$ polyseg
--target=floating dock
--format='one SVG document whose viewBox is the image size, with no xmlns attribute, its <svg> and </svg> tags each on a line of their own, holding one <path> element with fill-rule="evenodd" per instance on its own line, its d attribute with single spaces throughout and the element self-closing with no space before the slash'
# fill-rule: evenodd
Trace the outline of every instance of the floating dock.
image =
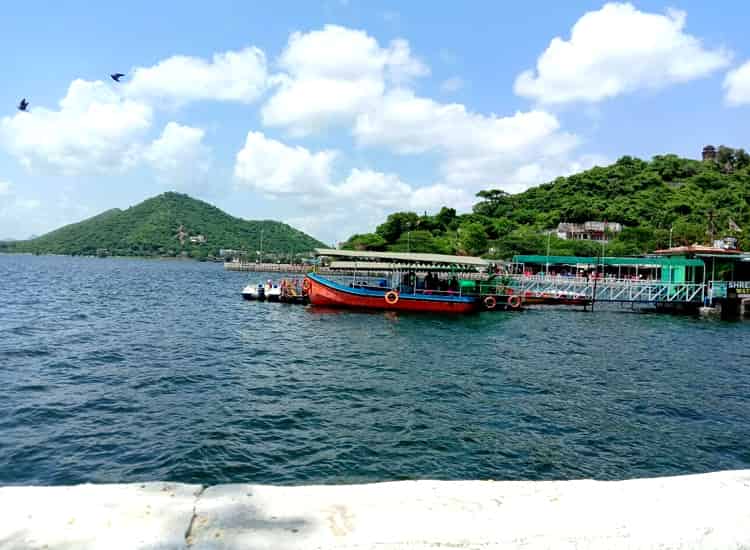
<svg viewBox="0 0 750 550">
<path fill-rule="evenodd" d="M 159 482 L 136 484 L 0 488 L 0 546 L 3 550 L 30 549 L 218 549 L 309 550 L 319 549 L 358 550 L 497 549 L 741 549 L 750 547 L 750 469 L 695 475 L 621 481 L 405 481 L 355 485 L 302 486 L 293 487 L 238 484 L 208 486 Z"/>
</svg>

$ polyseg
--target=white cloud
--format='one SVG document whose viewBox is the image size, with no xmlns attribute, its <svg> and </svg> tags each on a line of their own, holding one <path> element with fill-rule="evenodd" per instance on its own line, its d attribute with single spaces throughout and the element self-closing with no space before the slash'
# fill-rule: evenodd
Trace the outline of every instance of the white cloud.
<svg viewBox="0 0 750 550">
<path fill-rule="evenodd" d="M 529 175 L 529 165 L 558 166 L 566 163 L 569 155 L 580 141 L 576 136 L 560 131 L 560 123 L 554 115 L 541 110 L 518 112 L 511 116 L 484 115 L 470 112 L 461 104 L 442 104 L 431 99 L 415 96 L 412 91 L 400 89 L 387 94 L 379 107 L 357 118 L 354 133 L 361 146 L 385 146 L 401 154 L 418 154 L 433 151 L 441 154 L 440 170 L 446 183 L 456 186 L 466 186 L 471 190 L 491 186 L 511 190 L 520 190 L 547 180 L 533 180 Z M 544 170 L 536 173 L 550 174 L 551 170 Z"/>
<path fill-rule="evenodd" d="M 205 133 L 202 129 L 183 125 L 170 121 L 165 127 L 160 137 L 156 139 L 144 150 L 143 157 L 146 163 L 153 167 L 159 180 L 176 188 L 193 189 L 204 186 L 211 166 L 211 154 L 209 148 L 202 143 Z"/>
<path fill-rule="evenodd" d="M 240 183 L 254 188 L 269 196 L 287 194 L 310 195 L 324 190 L 331 178 L 332 163 L 337 154 L 331 150 L 313 153 L 302 147 L 292 147 L 275 140 L 267 138 L 261 133 L 252 131 L 248 133 L 244 147 L 237 153 L 234 171 L 235 177 Z"/>
<path fill-rule="evenodd" d="M 349 174 L 346 179 L 336 185 L 331 184 L 327 186 L 328 196 L 319 198 L 329 202 L 334 201 L 358 208 L 401 209 L 405 208 L 411 199 L 413 191 L 411 187 L 405 183 L 395 174 L 389 174 L 371 170 L 362 170 L 354 168 Z"/>
<path fill-rule="evenodd" d="M 734 106 L 750 103 L 750 61 L 744 62 L 744 64 L 728 73 L 724 81 L 723 86 L 726 92 L 726 100 L 729 105 Z"/>
<path fill-rule="evenodd" d="M 554 38 L 538 59 L 536 69 L 524 71 L 515 81 L 515 93 L 545 103 L 562 103 L 576 101 L 594 102 L 642 89 L 660 89 L 670 84 L 684 82 L 705 76 L 728 65 L 731 56 L 723 49 L 706 49 L 698 38 L 684 32 L 686 12 L 669 9 L 665 15 L 639 11 L 630 3 L 608 3 L 599 10 L 586 13 L 573 26 L 569 41 L 559 37 Z"/>
<path fill-rule="evenodd" d="M 457 76 L 454 76 L 443 81 L 440 86 L 441 90 L 445 93 L 453 93 L 461 89 L 466 85 L 463 79 Z"/>
<path fill-rule="evenodd" d="M 443 185 L 466 188 L 465 192 L 473 193 L 478 187 L 492 185 L 514 190 L 545 182 L 533 176 L 545 177 L 561 166 L 574 165 L 576 161 L 568 158 L 580 140 L 574 135 L 561 131 L 556 116 L 542 110 L 515 113 L 509 116 L 474 113 L 458 103 L 441 103 L 415 94 L 408 86 L 410 80 L 428 73 L 428 69 L 412 55 L 408 43 L 402 40 L 393 41 L 386 49 L 365 32 L 331 25 L 306 33 L 294 33 L 280 59 L 280 65 L 285 72 L 273 78 L 279 88 L 262 109 L 263 121 L 266 125 L 286 127 L 294 136 L 303 136 L 331 125 L 350 125 L 359 146 L 386 148 L 400 154 L 439 154 Z M 456 90 L 464 83 L 456 77 L 443 84 L 446 90 Z"/>
<path fill-rule="evenodd" d="M 138 162 L 139 151 L 135 141 L 151 126 L 152 110 L 148 105 L 129 99 L 124 99 L 101 81 L 86 81 L 78 79 L 71 83 L 66 95 L 60 102 L 59 111 L 38 107 L 29 112 L 20 112 L 12 117 L 5 117 L 0 122 L 0 144 L 29 169 L 42 168 L 51 168 L 67 175 L 75 175 L 88 172 L 109 173 L 123 170 Z"/>
<path fill-rule="evenodd" d="M 469 192 L 463 188 L 451 186 L 444 184 L 437 184 L 429 186 L 414 188 L 410 201 L 410 209 L 420 212 L 424 211 L 433 212 L 437 212 L 441 207 L 446 206 L 454 208 L 460 212 L 470 211 L 472 206 L 476 201 L 473 193 Z"/>
<path fill-rule="evenodd" d="M 332 243 L 345 240 L 354 234 L 373 232 L 377 225 L 381 224 L 390 213 L 397 211 L 410 211 L 436 213 L 443 206 L 449 205 L 461 212 L 470 211 L 471 205 L 475 202 L 473 195 L 462 189 L 457 189 L 441 184 L 413 188 L 404 183 L 396 175 L 362 170 L 353 170 L 345 182 L 339 185 L 339 189 L 326 197 L 325 211 L 287 218 L 287 223 L 321 239 Z M 381 196 L 373 198 L 375 192 L 380 192 Z M 356 187 L 359 193 L 352 193 Z M 366 182 L 366 186 L 359 185 Z"/>
<path fill-rule="evenodd" d="M 151 167 L 159 181 L 181 188 L 193 188 L 205 182 L 211 163 L 211 152 L 203 143 L 204 133 L 202 129 L 169 122 L 159 137 L 148 143 L 145 138 L 152 125 L 152 110 L 148 104 L 121 96 L 114 88 L 100 81 L 75 80 L 71 84 L 57 111 L 41 107 L 0 120 L 0 144 L 30 170 L 46 170 L 66 176 L 124 173 L 130 169 L 144 165 Z"/>
<path fill-rule="evenodd" d="M 301 146 L 294 147 L 269 138 L 258 132 L 249 132 L 246 144 L 236 157 L 235 176 L 241 185 L 246 185 L 271 197 L 285 197 L 288 205 L 317 210 L 314 216 L 307 215 L 290 218 L 289 222 L 314 234 L 326 237 L 333 235 L 343 238 L 352 232 L 371 231 L 388 213 L 398 210 L 437 211 L 442 205 L 449 204 L 462 209 L 469 209 L 473 196 L 465 190 L 441 184 L 424 187 L 414 187 L 401 180 L 398 175 L 367 169 L 353 168 L 346 177 L 337 182 L 333 175 L 337 153 L 332 151 L 312 152 Z"/>
<path fill-rule="evenodd" d="M 260 49 L 252 47 L 236 51 L 230 51 L 214 54 L 210 62 L 196 57 L 174 56 L 161 61 L 152 67 L 140 67 L 135 69 L 131 79 L 124 87 L 125 93 L 133 97 L 155 100 L 161 99 L 178 105 L 194 101 L 209 100 L 249 103 L 257 99 L 265 90 L 267 83 L 267 71 L 265 55 Z"/>
<path fill-rule="evenodd" d="M 525 147 L 558 130 L 560 124 L 554 116 L 543 111 L 518 112 L 510 117 L 487 116 L 467 111 L 464 105 L 456 103 L 443 104 L 428 98 L 418 97 L 411 90 L 399 89 L 388 94 L 378 108 L 357 117 L 354 133 L 361 145 L 386 145 L 403 154 L 426 152 L 432 150 L 441 150 L 445 152 L 472 151 L 508 152 Z"/>
<path fill-rule="evenodd" d="M 11 191 L 11 183 L 8 181 L 0 180 L 0 196 L 5 196 L 10 195 Z"/>
<path fill-rule="evenodd" d="M 357 114 L 366 110 L 379 101 L 389 82 L 402 83 L 428 73 L 427 67 L 411 55 L 407 41 L 395 40 L 386 48 L 380 47 L 375 39 L 364 32 L 328 24 L 323 29 L 304 33 L 296 32 L 291 35 L 288 44 L 279 61 L 280 66 L 285 72 L 272 78 L 278 89 L 261 110 L 264 125 L 286 127 L 292 135 L 303 136 L 333 125 L 350 123 Z"/>
</svg>

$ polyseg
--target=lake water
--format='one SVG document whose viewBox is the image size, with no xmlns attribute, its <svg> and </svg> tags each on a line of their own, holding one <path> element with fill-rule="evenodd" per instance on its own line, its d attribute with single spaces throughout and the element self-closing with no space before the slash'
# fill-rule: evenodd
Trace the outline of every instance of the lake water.
<svg viewBox="0 0 750 550">
<path fill-rule="evenodd" d="M 225 272 L 221 265 L 186 262 L 0 255 L 0 484 L 55 484 L 165 480 L 189 482 L 334 483 L 421 478 L 450 479 L 614 479 L 750 467 L 750 323 L 729 323 L 618 310 L 590 312 L 556 310 L 479 314 L 457 318 L 371 313 L 319 311 L 313 308 L 241 301 L 240 290 L 253 274 Z"/>
</svg>

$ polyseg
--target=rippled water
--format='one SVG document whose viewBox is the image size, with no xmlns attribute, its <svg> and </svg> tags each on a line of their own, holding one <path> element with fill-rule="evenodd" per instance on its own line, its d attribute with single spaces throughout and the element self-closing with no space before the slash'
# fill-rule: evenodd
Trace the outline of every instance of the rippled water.
<svg viewBox="0 0 750 550">
<path fill-rule="evenodd" d="M 750 323 L 727 323 L 616 310 L 587 313 L 569 310 L 479 314 L 456 318 L 321 311 L 297 306 L 242 302 L 239 293 L 249 274 L 223 272 L 222 265 L 185 262 L 0 255 L 0 484 L 114 482 L 161 479 L 206 483 L 245 481 L 269 483 L 353 482 L 414 478 L 467 479 L 505 479 L 620 478 L 750 467 Z"/>
</svg>

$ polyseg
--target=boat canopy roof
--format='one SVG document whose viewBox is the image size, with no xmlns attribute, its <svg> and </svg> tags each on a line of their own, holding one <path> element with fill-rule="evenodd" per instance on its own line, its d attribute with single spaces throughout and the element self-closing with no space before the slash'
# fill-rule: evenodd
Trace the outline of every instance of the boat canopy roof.
<svg viewBox="0 0 750 550">
<path fill-rule="evenodd" d="M 476 272 L 478 267 L 470 266 L 462 266 L 454 264 L 411 263 L 392 263 L 369 261 L 332 261 L 329 266 L 332 270 L 353 271 L 390 272 L 395 270 L 404 271 L 429 272 L 436 273 Z"/>
<path fill-rule="evenodd" d="M 561 265 L 585 265 L 634 266 L 653 268 L 686 266 L 699 267 L 705 267 L 703 260 L 672 257 L 604 257 L 551 256 L 539 255 L 518 255 L 514 257 L 514 263 L 519 263 Z"/>
<path fill-rule="evenodd" d="M 480 268 L 490 266 L 493 262 L 477 257 L 419 253 L 386 252 L 330 249 L 317 248 L 315 252 L 317 256 L 327 256 L 337 258 L 345 258 L 360 266 L 367 262 L 377 262 L 388 269 L 392 269 L 395 264 L 410 264 L 424 268 L 428 266 L 447 266 Z"/>
</svg>

